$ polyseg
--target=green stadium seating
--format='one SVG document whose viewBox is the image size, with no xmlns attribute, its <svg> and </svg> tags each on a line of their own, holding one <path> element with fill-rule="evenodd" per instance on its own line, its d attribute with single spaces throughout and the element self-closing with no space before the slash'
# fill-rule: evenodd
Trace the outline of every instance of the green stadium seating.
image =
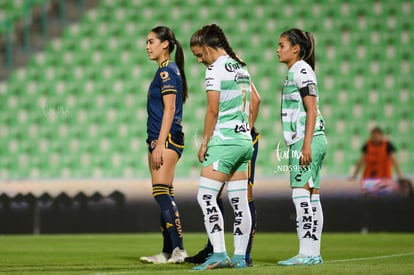
<svg viewBox="0 0 414 275">
<path fill-rule="evenodd" d="M 279 142 L 284 147 L 280 124 L 280 92 L 286 72 L 286 65 L 277 63 L 276 50 L 279 34 L 288 28 L 299 27 L 314 32 L 316 39 L 316 67 L 319 84 L 321 110 L 326 119 L 329 149 L 323 172 L 328 175 L 343 176 L 350 175 L 371 127 L 378 125 L 385 129 L 399 150 L 402 170 L 409 174 L 414 160 L 412 109 L 414 99 L 410 91 L 414 89 L 411 60 L 414 52 L 411 42 L 413 20 L 408 11 L 414 7 L 410 1 L 366 1 L 362 2 L 322 0 L 307 3 L 282 0 L 245 1 L 184 1 L 176 0 L 155 2 L 147 0 L 102 0 L 96 8 L 86 12 L 80 22 L 68 25 L 61 38 L 52 40 L 44 51 L 34 55 L 26 67 L 15 70 L 7 82 L 0 87 L 0 130 L 1 179 L 42 178 L 119 178 L 148 177 L 145 124 L 146 120 L 146 94 L 157 65 L 148 59 L 145 50 L 146 35 L 151 28 L 160 24 L 170 26 L 184 47 L 190 96 L 184 110 L 184 127 L 186 135 L 186 148 L 177 168 L 176 176 L 198 176 L 200 167 L 196 157 L 198 149 L 197 137 L 201 135 L 206 99 L 203 82 L 205 68 L 196 62 L 188 46 L 190 35 L 205 24 L 217 23 L 222 27 L 234 49 L 248 64 L 249 70 L 262 98 L 261 110 L 256 126 L 261 134 L 256 176 L 273 176 L 278 164 L 274 150 Z M 5 1 L 0 3 L 0 10 L 21 15 L 23 1 Z"/>
</svg>

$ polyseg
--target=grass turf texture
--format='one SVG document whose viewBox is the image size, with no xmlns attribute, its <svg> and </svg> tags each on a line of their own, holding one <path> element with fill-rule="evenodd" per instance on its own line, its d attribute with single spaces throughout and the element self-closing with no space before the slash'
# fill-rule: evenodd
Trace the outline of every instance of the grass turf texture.
<svg viewBox="0 0 414 275">
<path fill-rule="evenodd" d="M 74 235 L 44 235 L 36 236 L 26 235 L 0 236 L 0 274 L 99 274 L 106 275 L 129 274 L 183 274 L 191 271 L 192 265 L 185 264 L 151 265 L 138 262 L 139 256 L 156 254 L 160 252 L 161 242 L 161 234 L 150 234 L 106 234 Z M 281 267 L 276 265 L 276 261 L 286 259 L 295 255 L 297 251 L 297 239 L 295 233 L 258 233 L 255 238 L 252 256 L 254 263 L 254 267 L 241 270 L 237 269 L 225 269 L 206 271 L 215 274 L 346 274 L 414 274 L 414 234 L 385 233 L 369 234 L 364 235 L 358 234 L 325 233 L 323 236 L 322 251 L 325 263 L 317 266 L 289 267 Z M 184 238 L 187 251 L 191 256 L 204 246 L 207 235 L 199 233 L 185 233 Z M 230 257 L 232 256 L 233 246 L 232 235 L 227 234 L 226 241 Z"/>
</svg>

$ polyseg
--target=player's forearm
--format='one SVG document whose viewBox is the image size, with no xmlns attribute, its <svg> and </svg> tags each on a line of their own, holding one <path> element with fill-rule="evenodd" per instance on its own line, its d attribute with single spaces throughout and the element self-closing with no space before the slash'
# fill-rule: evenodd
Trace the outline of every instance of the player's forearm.
<svg viewBox="0 0 414 275">
<path fill-rule="evenodd" d="M 162 123 L 160 131 L 158 138 L 158 142 L 160 142 L 163 144 L 165 144 L 165 140 L 166 141 L 172 125 L 174 117 L 175 111 L 175 106 L 172 106 L 164 108 L 163 118 L 162 119 Z"/>
<path fill-rule="evenodd" d="M 251 87 L 252 91 L 251 96 L 250 109 L 249 124 L 251 128 L 253 128 L 259 112 L 259 108 L 261 100 L 259 93 L 257 91 L 255 86 L 253 82 L 252 81 Z"/>
<path fill-rule="evenodd" d="M 304 144 L 310 146 L 312 142 L 314 131 L 315 126 L 316 122 L 317 112 L 316 107 L 312 107 L 314 108 L 309 108 L 306 113 L 305 132 L 304 140 Z"/>
<path fill-rule="evenodd" d="M 253 105 L 253 102 L 250 108 L 249 124 L 251 128 L 253 128 L 257 119 L 258 114 L 259 110 L 259 102 L 258 102 Z"/>
<path fill-rule="evenodd" d="M 211 136 L 212 136 L 215 126 L 217 122 L 218 117 L 218 113 L 214 111 L 210 110 L 207 110 L 205 118 L 204 127 L 203 138 L 202 143 L 204 144 L 208 144 L 209 141 Z"/>
</svg>

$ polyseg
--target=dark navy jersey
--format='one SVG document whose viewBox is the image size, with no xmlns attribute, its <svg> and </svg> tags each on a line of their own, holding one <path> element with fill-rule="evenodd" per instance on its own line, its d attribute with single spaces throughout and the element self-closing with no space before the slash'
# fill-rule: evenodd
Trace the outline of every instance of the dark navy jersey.
<svg viewBox="0 0 414 275">
<path fill-rule="evenodd" d="M 182 127 L 181 123 L 182 119 L 183 94 L 182 81 L 178 66 L 174 62 L 167 60 L 160 65 L 149 88 L 147 96 L 147 111 L 148 115 L 147 124 L 147 133 L 149 141 L 158 139 L 159 133 L 161 128 L 163 113 L 163 101 L 162 96 L 170 94 L 176 94 L 175 113 L 171 128 L 169 132 L 173 134 L 178 132 L 182 132 Z"/>
</svg>

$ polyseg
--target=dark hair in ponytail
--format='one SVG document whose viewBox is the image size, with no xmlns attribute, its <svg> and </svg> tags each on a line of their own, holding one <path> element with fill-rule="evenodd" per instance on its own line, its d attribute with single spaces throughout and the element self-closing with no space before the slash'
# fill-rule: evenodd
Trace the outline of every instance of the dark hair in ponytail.
<svg viewBox="0 0 414 275">
<path fill-rule="evenodd" d="M 243 66 L 246 66 L 246 63 L 239 58 L 234 52 L 221 28 L 217 24 L 207 25 L 203 26 L 203 28 L 199 30 L 194 33 L 190 40 L 190 46 L 194 46 L 197 45 L 201 46 L 205 45 L 215 49 L 219 48 L 223 48 L 229 56 L 235 60 Z"/>
<path fill-rule="evenodd" d="M 179 69 L 182 80 L 183 92 L 183 102 L 185 102 L 188 96 L 188 91 L 186 77 L 184 68 L 185 62 L 184 54 L 183 49 L 179 41 L 176 40 L 174 32 L 170 28 L 163 26 L 157 26 L 150 31 L 153 32 L 157 35 L 157 38 L 162 42 L 167 40 L 169 43 L 169 53 L 171 54 L 174 50 L 176 48 L 175 56 L 174 60 L 177 65 Z"/>
<path fill-rule="evenodd" d="M 299 45 L 300 49 L 300 57 L 311 66 L 314 71 L 315 67 L 315 44 L 314 37 L 310 32 L 306 32 L 296 28 L 292 28 L 282 33 L 280 36 L 284 36 L 288 38 L 292 45 L 292 46 L 297 45 Z"/>
</svg>

